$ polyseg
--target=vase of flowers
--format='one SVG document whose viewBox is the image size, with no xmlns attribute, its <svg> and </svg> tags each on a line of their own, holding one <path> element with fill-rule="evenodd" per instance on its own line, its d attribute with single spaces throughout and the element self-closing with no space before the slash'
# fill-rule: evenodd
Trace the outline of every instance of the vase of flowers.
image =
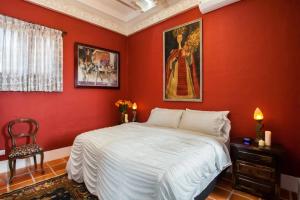
<svg viewBox="0 0 300 200">
<path fill-rule="evenodd" d="M 117 100 L 119 101 L 115 102 L 115 106 L 118 107 L 119 110 L 121 114 L 121 118 L 120 122 L 123 123 L 127 122 L 126 121 L 125 119 L 126 117 L 127 109 L 132 107 L 132 102 L 128 100 Z"/>
</svg>

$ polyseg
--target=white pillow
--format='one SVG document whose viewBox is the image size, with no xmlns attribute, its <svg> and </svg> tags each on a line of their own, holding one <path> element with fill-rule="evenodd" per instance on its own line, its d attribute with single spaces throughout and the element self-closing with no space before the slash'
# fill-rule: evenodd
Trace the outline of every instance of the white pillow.
<svg viewBox="0 0 300 200">
<path fill-rule="evenodd" d="M 184 112 L 184 110 L 172 109 L 167 109 L 157 108 L 153 108 L 151 112 L 147 122 L 149 124 L 158 126 L 174 128 L 178 128 L 179 123 L 183 112 Z"/>
<path fill-rule="evenodd" d="M 185 109 L 187 110 L 183 113 L 179 126 L 179 128 L 184 129 L 195 131 L 216 136 L 223 136 L 227 138 L 229 137 L 230 123 L 230 122 L 227 117 L 229 111 L 203 111 L 193 110 Z M 228 127 L 229 125 L 229 129 L 228 131 Z"/>
</svg>

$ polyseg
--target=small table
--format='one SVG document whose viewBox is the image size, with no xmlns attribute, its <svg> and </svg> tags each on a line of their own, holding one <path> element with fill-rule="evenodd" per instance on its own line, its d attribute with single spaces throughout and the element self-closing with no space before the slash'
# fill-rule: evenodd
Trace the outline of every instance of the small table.
<svg viewBox="0 0 300 200">
<path fill-rule="evenodd" d="M 281 145 L 273 143 L 271 147 L 260 147 L 255 143 L 248 145 L 243 144 L 243 138 L 237 138 L 231 140 L 230 146 L 233 165 L 233 188 L 244 191 L 252 194 L 258 196 L 268 199 L 279 199 L 280 183 L 280 177 L 281 169 L 280 164 L 284 151 Z"/>
</svg>

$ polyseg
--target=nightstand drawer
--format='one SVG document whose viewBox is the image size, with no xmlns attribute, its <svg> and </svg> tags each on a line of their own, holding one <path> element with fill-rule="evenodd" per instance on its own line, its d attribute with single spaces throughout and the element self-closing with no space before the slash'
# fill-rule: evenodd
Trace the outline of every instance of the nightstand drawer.
<svg viewBox="0 0 300 200">
<path fill-rule="evenodd" d="M 238 159 L 250 162 L 252 162 L 260 164 L 264 164 L 269 166 L 273 165 L 274 161 L 272 157 L 270 156 L 258 154 L 241 150 L 238 150 L 237 157 Z"/>
<path fill-rule="evenodd" d="M 256 178 L 262 179 L 270 181 L 275 181 L 275 169 L 263 166 L 245 162 L 243 161 L 237 160 L 236 162 L 236 166 L 237 172 L 251 177 Z"/>
<path fill-rule="evenodd" d="M 257 182 L 249 178 L 243 176 L 239 176 L 239 174 L 236 178 L 236 182 L 235 187 L 242 190 L 259 196 L 265 196 L 274 193 L 274 185 L 270 184 L 265 184 L 262 182 Z"/>
<path fill-rule="evenodd" d="M 274 144 L 269 147 L 258 147 L 256 143 L 249 145 L 245 145 L 242 138 L 231 139 L 231 157 L 234 164 L 233 169 L 233 176 L 234 188 L 268 199 L 279 199 L 279 195 L 278 191 L 280 184 L 280 165 L 282 157 L 284 154 L 284 150 L 280 145 Z"/>
</svg>

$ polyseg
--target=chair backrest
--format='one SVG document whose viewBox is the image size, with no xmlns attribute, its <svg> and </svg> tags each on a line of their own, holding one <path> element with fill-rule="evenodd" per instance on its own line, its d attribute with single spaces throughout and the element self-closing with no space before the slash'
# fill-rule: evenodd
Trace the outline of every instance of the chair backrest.
<svg viewBox="0 0 300 200">
<path fill-rule="evenodd" d="M 12 147 L 15 148 L 16 146 L 16 139 L 21 138 L 27 137 L 31 138 L 33 144 L 37 143 L 36 142 L 36 135 L 38 131 L 39 127 L 39 125 L 37 121 L 33 119 L 27 118 L 19 118 L 21 119 L 16 119 L 9 122 L 8 125 L 8 132 L 11 138 L 12 143 Z M 29 131 L 25 133 L 24 132 L 18 133 L 16 133 L 13 129 L 14 126 L 22 123 L 27 123 L 29 126 Z"/>
</svg>

